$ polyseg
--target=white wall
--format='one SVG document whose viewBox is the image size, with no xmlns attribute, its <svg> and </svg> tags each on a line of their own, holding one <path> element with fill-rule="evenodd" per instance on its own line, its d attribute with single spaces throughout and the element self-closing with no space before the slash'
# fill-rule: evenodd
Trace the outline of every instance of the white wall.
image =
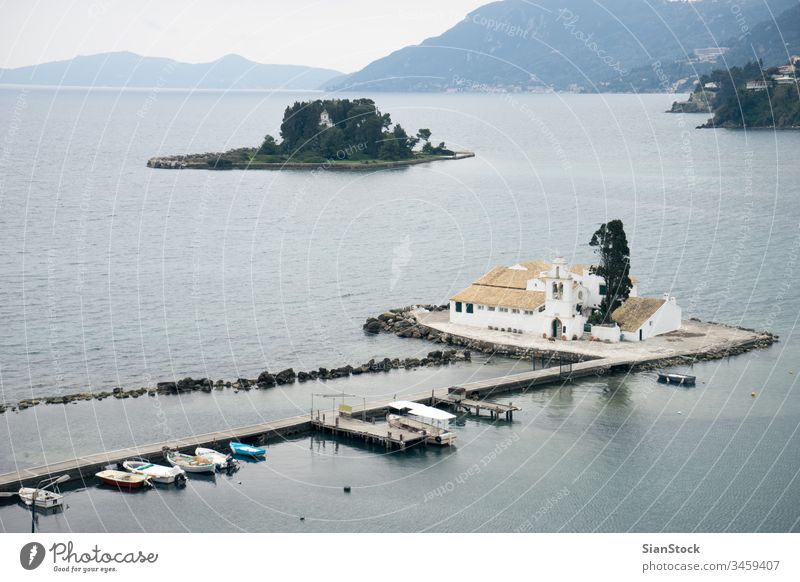
<svg viewBox="0 0 800 582">
<path fill-rule="evenodd" d="M 454 301 L 450 301 L 449 319 L 453 323 L 486 329 L 490 326 L 499 329 L 518 329 L 526 333 L 530 333 L 540 337 L 545 333 L 549 338 L 552 334 L 552 324 L 553 318 L 535 309 L 532 315 L 525 314 L 525 310 L 519 310 L 519 313 L 513 313 L 511 308 L 504 312 L 497 308 L 492 312 L 487 305 L 481 310 L 479 304 L 473 304 L 473 313 L 467 313 L 467 303 L 462 302 L 462 311 L 457 313 Z M 559 317 L 565 330 L 564 333 L 570 341 L 575 334 L 579 339 L 583 335 L 584 317 L 578 314 L 574 314 L 570 317 Z"/>
<path fill-rule="evenodd" d="M 607 326 L 593 325 L 591 328 L 591 335 L 596 338 L 602 341 L 609 341 L 613 343 L 618 343 L 620 340 L 620 329 L 616 324 L 612 326 Z"/>
<path fill-rule="evenodd" d="M 682 318 L 682 309 L 677 303 L 675 297 L 665 296 L 666 301 L 641 327 L 641 335 L 642 341 L 646 339 L 680 329 Z M 639 330 L 632 332 L 623 332 L 623 341 L 639 341 Z"/>
<path fill-rule="evenodd" d="M 488 306 L 482 306 L 473 303 L 473 313 L 467 313 L 467 303 L 462 302 L 462 312 L 456 312 L 454 301 L 450 301 L 450 322 L 487 329 L 488 327 L 520 329 L 524 332 L 542 334 L 542 315 L 535 310 L 532 315 L 526 315 L 521 308 L 519 313 L 513 313 L 511 307 L 505 312 L 496 307 L 494 311 L 490 311 Z"/>
<path fill-rule="evenodd" d="M 674 331 L 681 327 L 682 315 L 682 309 L 677 303 L 675 297 L 670 297 L 643 327 L 643 337 L 646 338 Z"/>
</svg>

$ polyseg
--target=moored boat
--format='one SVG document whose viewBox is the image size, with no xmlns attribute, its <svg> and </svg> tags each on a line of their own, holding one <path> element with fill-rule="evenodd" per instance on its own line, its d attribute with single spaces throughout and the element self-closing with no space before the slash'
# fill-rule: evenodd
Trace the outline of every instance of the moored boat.
<svg viewBox="0 0 800 582">
<path fill-rule="evenodd" d="M 66 474 L 47 478 L 42 480 L 34 487 L 21 487 L 17 493 L 21 501 L 27 506 L 46 510 L 62 507 L 64 498 L 59 489 L 59 484 L 69 480 L 70 476 Z"/>
<path fill-rule="evenodd" d="M 696 382 L 696 376 L 685 374 L 676 373 L 658 372 L 658 381 L 660 382 L 693 386 Z"/>
<path fill-rule="evenodd" d="M 207 458 L 214 463 L 219 470 L 226 469 L 234 463 L 234 461 L 231 456 L 224 454 L 213 449 L 201 447 L 197 447 L 195 450 L 195 455 Z"/>
<path fill-rule="evenodd" d="M 63 505 L 63 495 L 49 490 L 26 487 L 21 487 L 18 493 L 21 500 L 28 506 L 34 505 L 38 508 L 47 509 L 58 507 Z"/>
<path fill-rule="evenodd" d="M 449 430 L 449 425 L 456 416 L 443 410 L 409 401 L 397 401 L 389 404 L 389 408 L 395 410 L 398 414 L 387 414 L 388 425 L 416 432 L 424 432 L 427 436 L 426 443 L 444 446 L 452 445 L 457 436 Z"/>
<path fill-rule="evenodd" d="M 133 473 L 147 476 L 152 482 L 165 484 L 169 484 L 186 479 L 185 471 L 179 467 L 171 467 L 155 464 L 145 459 L 136 459 L 125 460 L 122 464 L 123 468 Z"/>
<path fill-rule="evenodd" d="M 108 469 L 99 472 L 95 474 L 99 481 L 106 485 L 113 486 L 124 489 L 137 489 L 142 487 L 151 485 L 149 477 L 143 474 Z"/>
<path fill-rule="evenodd" d="M 210 459 L 204 456 L 196 456 L 188 455 L 175 451 L 165 451 L 165 459 L 174 467 L 178 467 L 183 470 L 189 473 L 214 473 L 216 470 L 216 464 Z"/>
<path fill-rule="evenodd" d="M 265 455 L 266 453 L 265 449 L 264 449 L 243 443 L 237 442 L 230 442 L 229 445 L 233 454 L 255 457 L 260 457 Z"/>
</svg>

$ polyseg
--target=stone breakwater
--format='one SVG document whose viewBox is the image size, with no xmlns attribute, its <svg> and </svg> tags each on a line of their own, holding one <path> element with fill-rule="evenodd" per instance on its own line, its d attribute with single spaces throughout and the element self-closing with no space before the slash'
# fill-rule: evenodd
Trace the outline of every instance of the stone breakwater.
<svg viewBox="0 0 800 582">
<path fill-rule="evenodd" d="M 370 359 L 368 362 L 357 366 L 347 365 L 335 368 L 321 367 L 315 370 L 295 372 L 291 367 L 276 373 L 264 371 L 256 379 L 239 378 L 234 381 L 214 380 L 207 378 L 196 379 L 188 377 L 175 381 L 161 381 L 154 387 L 125 390 L 119 387 L 109 391 L 85 392 L 21 400 L 15 404 L 0 404 L 0 412 L 23 410 L 39 404 L 68 404 L 80 401 L 101 400 L 108 398 L 123 399 L 194 392 L 210 393 L 214 390 L 232 389 L 234 392 L 273 388 L 273 387 L 313 381 L 323 381 L 363 374 L 387 372 L 393 369 L 409 369 L 449 365 L 456 362 L 471 361 L 471 352 L 464 350 L 449 349 L 431 351 L 424 357 Z"/>
<path fill-rule="evenodd" d="M 369 317 L 363 326 L 364 331 L 368 333 L 391 333 L 403 338 L 425 339 L 434 343 L 460 347 L 475 352 L 512 358 L 527 359 L 543 355 L 551 357 L 567 356 L 572 360 L 590 361 L 604 356 L 578 353 L 569 349 L 569 343 L 562 341 L 564 349 L 516 346 L 470 338 L 438 330 L 420 322 L 415 312 L 423 309 L 429 312 L 448 311 L 449 305 L 414 305 L 389 310 L 376 317 Z M 682 354 L 672 356 L 643 358 L 641 362 L 632 362 L 630 369 L 646 370 L 698 362 L 716 360 L 771 346 L 779 340 L 779 336 L 768 331 L 758 331 L 748 328 L 709 322 L 705 322 L 717 327 L 750 332 L 752 339 L 738 343 L 723 345 L 711 345 Z M 690 321 L 702 323 L 699 319 L 691 317 Z"/>
</svg>

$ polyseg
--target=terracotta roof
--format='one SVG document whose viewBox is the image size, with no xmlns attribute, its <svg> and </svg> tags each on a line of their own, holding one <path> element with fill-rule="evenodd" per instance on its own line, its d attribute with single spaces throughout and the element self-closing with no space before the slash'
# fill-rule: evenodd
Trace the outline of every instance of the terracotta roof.
<svg viewBox="0 0 800 582">
<path fill-rule="evenodd" d="M 663 298 L 633 297 L 629 297 L 624 303 L 611 314 L 612 319 L 619 325 L 622 331 L 633 332 L 637 331 L 648 319 L 654 315 L 665 302 Z"/>
<path fill-rule="evenodd" d="M 583 275 L 588 272 L 591 266 L 582 264 L 574 264 L 569 267 L 570 272 L 575 273 L 573 274 Z"/>
<path fill-rule="evenodd" d="M 529 291 L 481 285 L 474 284 L 451 298 L 454 301 L 494 306 L 498 306 L 521 309 L 534 310 L 545 303 L 545 292 Z"/>
<path fill-rule="evenodd" d="M 525 290 L 528 279 L 537 278 L 539 273 L 526 270 L 511 269 L 503 266 L 497 266 L 484 275 L 473 284 L 478 285 L 500 287 Z"/>
<path fill-rule="evenodd" d="M 532 261 L 522 261 L 517 264 L 527 268 L 532 274 L 532 278 L 538 278 L 543 271 L 547 271 L 551 268 L 551 264 L 547 261 L 543 260 L 536 260 Z"/>
</svg>

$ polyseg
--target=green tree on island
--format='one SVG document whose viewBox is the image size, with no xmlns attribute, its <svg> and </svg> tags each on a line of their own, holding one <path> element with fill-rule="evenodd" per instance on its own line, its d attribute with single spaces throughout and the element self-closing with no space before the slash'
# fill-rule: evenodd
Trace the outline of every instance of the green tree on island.
<svg viewBox="0 0 800 582">
<path fill-rule="evenodd" d="M 416 137 L 419 141 L 423 141 L 424 143 L 422 147 L 423 151 L 430 150 L 431 146 L 430 145 L 430 138 L 432 134 L 431 130 L 426 128 L 422 128 L 418 130 Z"/>
<path fill-rule="evenodd" d="M 371 99 L 352 99 L 317 100 L 308 102 L 297 102 L 286 108 L 280 128 L 281 141 L 277 152 L 299 162 L 317 158 L 341 160 L 399 160 L 412 158 L 419 139 L 411 136 L 398 124 L 393 125 L 390 115 L 381 113 Z M 436 149 L 429 144 L 430 130 L 420 130 L 426 138 L 424 153 L 430 155 L 445 155 L 449 152 L 443 142 Z M 275 140 L 268 135 L 257 154 L 268 155 L 274 151 Z"/>
<path fill-rule="evenodd" d="M 592 322 L 609 322 L 611 313 L 629 296 L 632 285 L 629 275 L 630 271 L 630 252 L 622 221 L 616 219 L 602 225 L 593 235 L 589 244 L 594 247 L 599 259 L 598 264 L 592 267 L 590 272 L 605 278 L 606 288 L 599 308 L 592 318 Z"/>
<path fill-rule="evenodd" d="M 264 139 L 257 153 L 261 155 L 276 155 L 280 153 L 280 149 L 278 145 L 273 136 L 267 134 Z"/>
</svg>

